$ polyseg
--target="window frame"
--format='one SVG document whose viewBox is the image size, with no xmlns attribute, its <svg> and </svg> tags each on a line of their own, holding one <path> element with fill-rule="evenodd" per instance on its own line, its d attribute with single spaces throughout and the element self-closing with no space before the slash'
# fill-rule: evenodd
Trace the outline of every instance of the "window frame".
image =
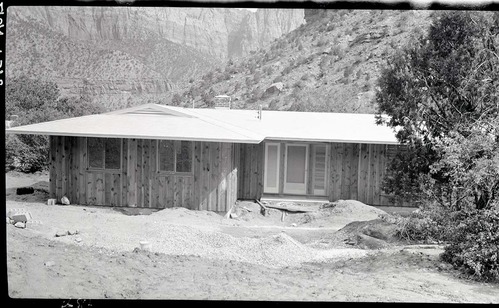
<svg viewBox="0 0 499 308">
<path fill-rule="evenodd" d="M 194 171 L 194 141 L 184 140 L 175 140 L 163 139 L 161 140 L 156 140 L 156 171 L 158 174 L 169 175 L 179 175 L 192 176 Z M 189 172 L 181 172 L 177 171 L 177 144 L 181 144 L 181 142 L 189 142 L 191 151 L 191 160 L 190 158 L 191 167 Z M 172 171 L 161 170 L 160 161 L 160 141 L 173 141 L 173 145 L 174 159 L 173 164 L 174 170 Z"/>
<path fill-rule="evenodd" d="M 88 171 L 115 172 L 120 171 L 120 173 L 122 169 L 123 157 L 122 159 L 123 153 L 123 139 L 121 138 L 99 137 L 87 137 L 86 144 L 86 150 L 87 156 L 86 163 L 87 161 L 87 166 L 86 170 Z M 96 167 L 91 167 L 90 164 L 90 152 L 88 147 L 89 145 L 89 139 L 93 139 L 104 139 L 103 158 L 103 166 L 102 168 Z M 105 143 L 107 139 L 115 139 L 119 141 L 119 146 L 120 150 L 119 157 L 119 168 L 106 168 L 106 143 Z"/>
</svg>

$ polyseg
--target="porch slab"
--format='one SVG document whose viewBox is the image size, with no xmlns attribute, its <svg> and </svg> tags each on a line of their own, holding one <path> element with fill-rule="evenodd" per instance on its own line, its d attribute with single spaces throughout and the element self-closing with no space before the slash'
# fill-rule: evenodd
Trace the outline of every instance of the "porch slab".
<svg viewBox="0 0 499 308">
<path fill-rule="evenodd" d="M 262 196 L 261 201 L 274 202 L 285 202 L 306 203 L 311 205 L 314 204 L 319 204 L 328 203 L 329 201 L 327 197 L 307 196 L 271 196 L 266 195 Z"/>
</svg>

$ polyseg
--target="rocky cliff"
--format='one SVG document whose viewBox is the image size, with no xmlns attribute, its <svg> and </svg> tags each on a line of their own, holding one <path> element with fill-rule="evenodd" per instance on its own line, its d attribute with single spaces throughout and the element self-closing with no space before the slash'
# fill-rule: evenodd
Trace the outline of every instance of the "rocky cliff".
<svg viewBox="0 0 499 308">
<path fill-rule="evenodd" d="M 251 51 L 266 46 L 275 39 L 293 30 L 305 22 L 303 9 L 261 9 L 254 12 L 228 8 L 184 8 L 162 7 L 157 8 L 139 7 L 10 7 L 8 13 L 17 19 L 35 21 L 73 40 L 88 41 L 117 41 L 165 39 L 178 44 L 186 46 L 220 59 L 225 59 L 230 56 L 240 57 L 247 54 Z"/>
<path fill-rule="evenodd" d="M 226 8 L 118 7 L 9 7 L 6 31 L 6 78 L 22 75 L 56 82 L 64 95 L 88 95 L 112 108 L 152 101 L 158 102 L 169 97 L 171 89 L 194 80 L 209 70 L 218 66 L 229 58 L 237 58 L 268 45 L 275 39 L 305 23 L 303 10 L 285 10 L 275 9 L 252 11 Z"/>
</svg>

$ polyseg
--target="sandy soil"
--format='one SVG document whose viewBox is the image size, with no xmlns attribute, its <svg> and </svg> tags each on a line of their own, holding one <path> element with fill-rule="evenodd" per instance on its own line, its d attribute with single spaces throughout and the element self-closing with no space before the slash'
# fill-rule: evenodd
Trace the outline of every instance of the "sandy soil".
<svg viewBox="0 0 499 308">
<path fill-rule="evenodd" d="M 435 246 L 412 246 L 395 242 L 379 250 L 363 249 L 343 243 L 350 229 L 339 230 L 352 221 L 376 219 L 381 210 L 353 201 L 339 203 L 335 207 L 304 214 L 281 215 L 280 210 L 271 210 L 266 217 L 260 214 L 258 205 L 251 202 L 240 202 L 235 210 L 237 219 L 225 219 L 221 214 L 177 208 L 158 211 L 99 207 L 46 205 L 47 174 L 29 175 L 8 173 L 6 181 L 6 210 L 21 209 L 31 212 L 34 220 L 23 229 L 7 224 L 7 262 L 9 295 L 15 298 L 85 298 L 252 300 L 271 300 L 411 302 L 462 302 L 499 303 L 499 286 L 462 280 L 459 274 L 438 260 L 443 247 Z M 20 196 L 15 195 L 15 186 L 35 186 L 35 194 Z M 136 249 L 144 239 L 151 245 L 149 251 Z M 58 237 L 54 236 L 68 231 L 75 234 Z"/>
</svg>

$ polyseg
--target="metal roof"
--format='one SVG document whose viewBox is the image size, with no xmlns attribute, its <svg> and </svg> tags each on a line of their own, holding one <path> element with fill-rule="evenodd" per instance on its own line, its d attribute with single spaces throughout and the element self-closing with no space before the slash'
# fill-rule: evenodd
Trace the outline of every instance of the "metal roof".
<svg viewBox="0 0 499 308">
<path fill-rule="evenodd" d="M 323 142 L 379 143 L 380 144 L 398 144 L 394 131 L 388 127 L 375 124 L 375 114 L 330 113 L 312 112 L 274 111 L 263 110 L 259 119 L 257 110 L 224 110 L 202 109 L 189 109 L 190 114 L 197 115 L 213 119 L 233 125 L 246 128 L 258 134 L 264 135 L 266 140 L 306 141 Z"/>
<path fill-rule="evenodd" d="M 22 126 L 7 129 L 6 133 L 19 133 L 49 135 L 130 138 L 185 140 L 248 143 L 259 143 L 265 139 L 270 140 L 329 142 L 378 143 L 385 144 L 398 144 L 393 130 L 385 126 L 376 125 L 374 114 L 320 113 L 314 112 L 270 111 L 264 110 L 259 120 L 257 110 L 192 109 L 152 104 L 147 104 L 135 107 L 97 115 L 91 115 Z"/>
</svg>

